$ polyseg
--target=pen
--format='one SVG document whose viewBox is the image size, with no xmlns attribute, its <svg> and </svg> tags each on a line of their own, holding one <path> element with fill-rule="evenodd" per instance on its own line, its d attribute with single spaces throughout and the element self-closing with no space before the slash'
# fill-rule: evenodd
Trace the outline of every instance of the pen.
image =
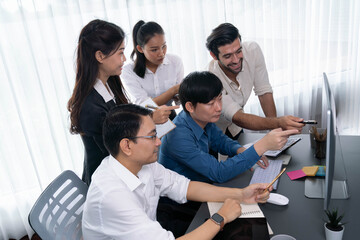
<svg viewBox="0 0 360 240">
<path fill-rule="evenodd" d="M 299 123 L 308 124 L 317 124 L 317 121 L 315 120 L 304 120 Z"/>
<path fill-rule="evenodd" d="M 146 108 L 148 108 L 156 110 L 159 108 L 151 105 L 145 105 Z"/>
<path fill-rule="evenodd" d="M 271 183 L 270 182 L 266 188 L 265 188 L 264 192 L 269 190 L 269 189 L 280 176 L 285 172 L 286 168 L 283 168 L 281 172 L 273 179 Z"/>
</svg>

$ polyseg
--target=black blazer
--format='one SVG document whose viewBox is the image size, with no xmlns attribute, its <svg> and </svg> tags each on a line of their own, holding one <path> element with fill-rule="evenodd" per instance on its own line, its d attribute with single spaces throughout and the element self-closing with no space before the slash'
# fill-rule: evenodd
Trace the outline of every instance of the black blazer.
<svg viewBox="0 0 360 240">
<path fill-rule="evenodd" d="M 80 115 L 80 119 L 79 124 L 81 129 L 84 134 L 81 135 L 85 150 L 83 171 L 82 180 L 89 185 L 91 181 L 91 177 L 94 172 L 104 158 L 109 155 L 109 154 L 104 145 L 102 135 L 102 128 L 103 122 L 106 116 L 110 109 L 116 105 L 113 99 L 106 103 L 100 94 L 93 88 L 89 95 L 87 96 L 83 105 L 81 109 Z"/>
</svg>

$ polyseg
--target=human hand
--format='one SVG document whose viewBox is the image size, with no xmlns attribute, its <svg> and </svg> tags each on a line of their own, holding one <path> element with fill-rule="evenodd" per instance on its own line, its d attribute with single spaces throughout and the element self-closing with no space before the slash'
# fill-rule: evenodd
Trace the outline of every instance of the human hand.
<svg viewBox="0 0 360 240">
<path fill-rule="evenodd" d="M 278 117 L 279 127 L 280 127 L 284 130 L 293 129 L 297 129 L 299 132 L 300 133 L 302 129 L 305 125 L 306 124 L 300 123 L 300 122 L 304 120 L 303 118 L 299 118 L 294 116 L 288 115 L 286 116 Z"/>
<path fill-rule="evenodd" d="M 268 167 L 269 165 L 268 159 L 264 154 L 257 163 L 259 166 L 260 167 L 264 169 Z"/>
<path fill-rule="evenodd" d="M 168 119 L 171 112 L 171 110 L 173 110 L 179 108 L 179 106 L 170 106 L 162 105 L 153 112 L 152 118 L 155 124 L 160 124 L 165 123 Z"/>
<path fill-rule="evenodd" d="M 224 202 L 224 203 L 220 209 L 219 208 L 218 214 L 219 214 L 224 218 L 224 222 L 225 224 L 230 222 L 232 221 L 241 215 L 241 210 L 240 201 L 236 199 L 226 199 Z"/>
<path fill-rule="evenodd" d="M 298 130 L 294 129 L 282 131 L 279 127 L 276 129 L 272 130 L 256 143 L 255 142 L 254 147 L 258 154 L 261 155 L 268 150 L 277 150 L 284 146 L 287 141 L 287 140 L 290 135 L 299 134 Z"/>
<path fill-rule="evenodd" d="M 178 85 L 174 85 L 172 88 L 173 94 L 174 97 L 177 93 L 178 94 L 179 89 L 180 85 L 181 84 L 176 84 Z"/>
<path fill-rule="evenodd" d="M 269 197 L 270 191 L 272 191 L 273 187 L 271 186 L 267 191 L 266 188 L 268 184 L 264 183 L 255 183 L 257 184 L 252 184 L 247 187 L 242 189 L 242 197 L 241 202 L 247 204 L 261 203 L 265 203 Z"/>
</svg>

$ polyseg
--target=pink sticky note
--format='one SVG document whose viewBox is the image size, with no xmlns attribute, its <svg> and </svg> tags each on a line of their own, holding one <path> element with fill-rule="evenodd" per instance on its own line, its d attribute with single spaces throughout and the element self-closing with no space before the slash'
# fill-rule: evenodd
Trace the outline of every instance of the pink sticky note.
<svg viewBox="0 0 360 240">
<path fill-rule="evenodd" d="M 293 180 L 301 178 L 306 176 L 306 174 L 300 169 L 301 170 L 290 171 L 292 172 L 287 172 L 287 174 L 291 180 Z"/>
</svg>

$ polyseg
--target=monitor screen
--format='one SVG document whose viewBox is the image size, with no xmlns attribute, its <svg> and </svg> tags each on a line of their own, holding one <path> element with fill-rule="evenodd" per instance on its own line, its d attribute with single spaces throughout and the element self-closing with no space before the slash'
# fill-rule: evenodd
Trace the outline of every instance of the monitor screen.
<svg viewBox="0 0 360 240">
<path fill-rule="evenodd" d="M 307 178 L 305 182 L 305 196 L 312 198 L 324 198 L 324 209 L 328 210 L 331 199 L 345 199 L 349 198 L 349 195 L 345 168 L 342 156 L 342 152 L 340 138 L 337 132 L 336 121 L 336 109 L 334 97 L 326 74 L 324 72 L 323 77 L 324 86 L 323 87 L 323 121 L 326 127 L 326 153 L 325 160 L 326 170 L 325 179 L 317 178 Z"/>
<path fill-rule="evenodd" d="M 323 102 L 325 99 L 326 117 L 326 126 L 327 130 L 326 143 L 326 172 L 325 177 L 324 200 L 324 209 L 328 209 L 331 197 L 332 192 L 332 188 L 334 176 L 335 160 L 336 138 L 336 110 L 334 98 L 331 92 L 330 86 L 327 77 L 325 73 L 323 73 L 324 81 L 324 89 L 325 95 L 323 98 Z"/>
</svg>

